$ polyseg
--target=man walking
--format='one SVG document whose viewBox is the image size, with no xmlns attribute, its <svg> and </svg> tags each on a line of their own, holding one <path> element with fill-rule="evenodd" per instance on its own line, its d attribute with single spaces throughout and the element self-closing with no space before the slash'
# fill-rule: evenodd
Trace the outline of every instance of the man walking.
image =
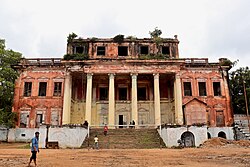
<svg viewBox="0 0 250 167">
<path fill-rule="evenodd" d="M 36 159 L 36 155 L 38 151 L 39 153 L 39 144 L 38 146 L 39 138 L 39 132 L 35 132 L 35 136 L 36 137 L 32 138 L 31 142 L 32 146 L 31 144 L 31 150 L 32 156 L 31 154 L 30 160 L 28 166 L 30 166 L 30 164 L 32 161 L 33 159 L 35 166 L 36 167 L 37 166 Z"/>
</svg>

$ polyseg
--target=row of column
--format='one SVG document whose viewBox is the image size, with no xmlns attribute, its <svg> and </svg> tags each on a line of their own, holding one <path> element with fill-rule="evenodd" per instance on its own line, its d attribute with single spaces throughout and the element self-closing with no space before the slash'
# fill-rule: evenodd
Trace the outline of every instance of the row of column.
<svg viewBox="0 0 250 167">
<path fill-rule="evenodd" d="M 65 78 L 64 93 L 63 116 L 63 124 L 69 124 L 70 122 L 70 113 L 71 99 L 71 95 L 72 79 L 69 73 L 68 72 Z M 181 124 L 183 124 L 182 101 L 181 85 L 180 78 L 177 74 L 174 85 L 175 107 L 175 117 L 176 123 Z M 156 126 L 161 125 L 161 116 L 160 99 L 159 78 L 159 74 L 158 73 L 154 74 L 153 73 L 154 79 L 154 100 L 155 124 Z M 115 74 L 109 74 L 109 114 L 108 118 L 109 122 L 109 125 L 115 125 L 115 87 L 114 82 Z M 92 96 L 92 80 L 93 74 L 88 72 L 87 77 L 87 82 L 86 101 L 85 118 L 89 123 L 91 126 Z M 132 84 L 132 97 L 131 101 L 132 115 L 132 120 L 134 120 L 136 125 L 138 125 L 137 91 L 137 75 L 139 74 L 131 74 Z"/>
</svg>

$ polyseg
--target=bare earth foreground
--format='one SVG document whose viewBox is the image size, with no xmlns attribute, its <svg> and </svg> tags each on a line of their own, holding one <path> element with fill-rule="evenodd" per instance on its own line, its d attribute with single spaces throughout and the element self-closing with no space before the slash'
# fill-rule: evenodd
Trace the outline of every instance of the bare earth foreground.
<svg viewBox="0 0 250 167">
<path fill-rule="evenodd" d="M 93 150 L 83 149 L 42 149 L 38 155 L 38 167 L 77 167 L 84 166 L 88 167 L 95 166 L 123 166 L 127 167 L 132 166 L 166 166 L 197 167 L 250 167 L 250 147 L 226 146 L 221 146 L 219 147 L 188 148 L 182 149 L 114 149 L 116 150 L 108 149 Z M 11 167 L 16 166 L 21 167 L 26 166 L 30 155 L 29 149 L 22 149 L 19 147 L 23 147 L 23 144 L 12 144 L 0 143 L 0 167 Z"/>
</svg>

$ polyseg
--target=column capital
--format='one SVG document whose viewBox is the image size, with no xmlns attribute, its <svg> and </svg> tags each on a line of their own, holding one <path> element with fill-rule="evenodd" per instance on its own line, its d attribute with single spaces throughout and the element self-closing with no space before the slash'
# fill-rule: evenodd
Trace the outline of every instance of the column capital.
<svg viewBox="0 0 250 167">
<path fill-rule="evenodd" d="M 87 73 L 87 79 L 92 79 L 93 73 Z"/>
<path fill-rule="evenodd" d="M 159 73 L 153 73 L 154 79 L 159 79 Z"/>
<path fill-rule="evenodd" d="M 180 79 L 180 73 L 175 73 L 175 79 Z"/>
<path fill-rule="evenodd" d="M 138 73 L 130 73 L 130 74 L 132 78 L 133 79 L 137 79 Z"/>
<path fill-rule="evenodd" d="M 109 73 L 108 75 L 110 79 L 113 79 L 114 78 L 116 74 L 114 73 Z"/>
</svg>

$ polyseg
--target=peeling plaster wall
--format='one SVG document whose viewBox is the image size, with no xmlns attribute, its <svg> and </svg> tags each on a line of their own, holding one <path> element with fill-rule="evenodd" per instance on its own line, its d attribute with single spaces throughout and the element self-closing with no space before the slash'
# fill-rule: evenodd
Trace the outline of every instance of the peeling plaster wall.
<svg viewBox="0 0 250 167">
<path fill-rule="evenodd" d="M 175 113 L 174 100 L 169 100 L 171 101 L 161 101 L 161 120 L 162 124 L 171 124 L 175 123 Z"/>
<path fill-rule="evenodd" d="M 167 147 L 178 146 L 179 144 L 177 143 L 178 139 L 181 139 L 181 135 L 185 132 L 189 131 L 190 132 L 194 135 L 195 141 L 195 146 L 199 146 L 201 144 L 205 141 L 207 140 L 207 127 L 196 127 L 192 126 L 187 128 L 188 127 L 170 128 L 163 128 L 161 131 L 161 135 L 159 129 L 158 131 Z"/>
<path fill-rule="evenodd" d="M 49 129 L 48 140 L 50 142 L 54 141 L 58 141 L 59 147 L 62 148 L 80 148 L 87 135 L 87 129 L 86 129 L 82 127 L 76 127 L 72 128 L 66 127 L 62 127 L 64 128 L 51 128 Z"/>
<path fill-rule="evenodd" d="M 231 111 L 231 101 L 229 96 L 229 92 L 227 87 L 227 80 L 225 74 L 222 75 L 222 73 L 218 68 L 185 68 L 181 70 L 182 90 L 184 110 L 185 116 L 190 120 L 196 120 L 197 115 L 192 113 L 194 109 L 199 109 L 199 106 L 203 106 L 203 113 L 201 117 L 203 117 L 201 120 L 207 119 L 205 123 L 208 123 L 208 125 L 213 127 L 218 126 L 219 122 L 216 121 L 217 111 L 223 111 L 223 116 L 224 122 L 220 123 L 223 126 L 230 126 L 233 122 L 233 117 Z M 192 96 L 184 96 L 184 82 L 191 82 Z M 198 82 L 206 82 L 206 96 L 199 96 L 199 89 Z M 214 96 L 213 82 L 220 82 L 221 94 L 220 96 Z M 195 100 L 195 107 L 193 103 L 189 105 L 190 101 L 192 103 L 193 100 Z M 190 124 L 195 123 L 191 121 Z M 205 111 L 206 109 L 206 113 L 204 113 Z M 201 121 L 201 123 L 205 121 Z"/>
<path fill-rule="evenodd" d="M 7 141 L 8 133 L 8 129 L 6 128 L 1 128 L 0 126 L 0 141 Z"/>
<path fill-rule="evenodd" d="M 77 101 L 75 101 L 71 103 L 71 116 L 70 120 L 72 121 L 69 121 L 73 124 L 83 124 L 85 120 L 85 102 Z"/>
<path fill-rule="evenodd" d="M 35 132 L 39 131 L 38 132 L 40 133 L 39 138 L 39 147 L 41 148 L 45 148 L 45 144 L 46 132 L 47 131 L 45 126 L 43 126 L 39 128 L 23 128 L 9 129 L 8 138 L 8 142 L 25 142 L 30 143 L 32 138 L 35 136 Z"/>
<path fill-rule="evenodd" d="M 233 127 L 209 127 L 208 129 L 208 133 L 210 133 L 212 139 L 213 138 L 218 137 L 219 132 L 224 132 L 226 135 L 226 139 L 230 140 L 234 140 L 234 132 Z"/>
<path fill-rule="evenodd" d="M 43 121 L 44 124 L 51 124 L 52 119 L 51 116 L 51 111 L 58 111 L 58 125 L 62 124 L 61 123 L 62 111 L 63 102 L 64 78 L 64 69 L 57 67 L 52 68 L 48 67 L 47 68 L 37 67 L 30 67 L 22 72 L 19 77 L 16 81 L 15 86 L 15 91 L 13 108 L 13 112 L 17 112 L 20 118 L 22 112 L 26 112 L 29 116 L 28 123 L 28 127 L 32 128 L 36 127 L 36 118 L 37 112 L 41 112 L 44 116 Z M 27 97 L 23 96 L 24 92 L 24 88 L 25 82 L 32 82 L 32 87 L 31 96 Z M 47 82 L 46 95 L 42 97 L 38 96 L 39 88 L 39 82 Z M 62 82 L 61 92 L 61 96 L 53 96 L 54 88 L 54 82 Z M 20 126 L 20 119 L 18 119 L 17 126 Z"/>
</svg>

